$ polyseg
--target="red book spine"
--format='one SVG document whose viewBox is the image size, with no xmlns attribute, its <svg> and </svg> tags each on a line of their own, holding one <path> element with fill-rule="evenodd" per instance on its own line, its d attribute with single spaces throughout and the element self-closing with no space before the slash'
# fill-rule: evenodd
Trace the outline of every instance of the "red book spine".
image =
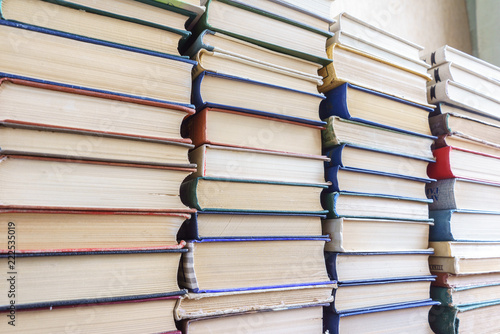
<svg viewBox="0 0 500 334">
<path fill-rule="evenodd" d="M 433 154 L 437 162 L 429 163 L 427 169 L 427 173 L 429 177 L 437 180 L 453 178 L 455 177 L 452 170 L 452 166 L 450 164 L 450 156 L 452 148 L 453 147 L 448 146 L 433 150 Z"/>
</svg>

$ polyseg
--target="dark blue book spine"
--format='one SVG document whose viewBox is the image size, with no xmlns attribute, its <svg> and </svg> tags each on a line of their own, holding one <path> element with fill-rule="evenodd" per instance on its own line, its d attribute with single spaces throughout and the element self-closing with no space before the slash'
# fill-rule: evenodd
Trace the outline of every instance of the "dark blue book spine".
<svg viewBox="0 0 500 334">
<path fill-rule="evenodd" d="M 347 119 L 350 119 L 351 117 L 348 110 L 347 101 L 347 92 L 348 84 L 346 83 L 326 93 L 325 94 L 326 99 L 321 102 L 320 107 L 320 118 L 325 119 L 331 116 L 336 116 Z"/>
<path fill-rule="evenodd" d="M 323 153 L 331 160 L 325 162 L 325 168 L 339 166 L 343 166 L 342 159 L 342 152 L 346 144 L 342 144 L 326 151 Z"/>
<path fill-rule="evenodd" d="M 430 210 L 429 213 L 429 217 L 434 219 L 434 226 L 430 225 L 429 237 L 430 241 L 456 241 L 451 230 L 451 217 L 454 210 Z"/>
</svg>

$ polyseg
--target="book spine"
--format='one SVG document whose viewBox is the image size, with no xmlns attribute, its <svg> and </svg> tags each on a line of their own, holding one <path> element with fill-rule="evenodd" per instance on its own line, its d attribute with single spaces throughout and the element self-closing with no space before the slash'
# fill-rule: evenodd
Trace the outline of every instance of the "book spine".
<svg viewBox="0 0 500 334">
<path fill-rule="evenodd" d="M 429 264 L 430 270 L 433 274 L 443 272 L 453 274 L 460 274 L 460 270 L 458 260 L 454 258 L 431 256 L 429 258 Z"/>
<path fill-rule="evenodd" d="M 197 187 L 199 178 L 194 178 L 196 179 L 189 180 L 182 183 L 180 187 L 180 194 L 182 202 L 187 206 L 192 207 L 190 208 L 195 208 L 198 210 L 202 210 L 202 209 L 199 205 L 197 198 Z"/>
<path fill-rule="evenodd" d="M 199 50 L 204 49 L 208 50 L 209 51 L 213 51 L 214 47 L 207 44 L 205 44 L 204 40 L 203 40 L 206 34 L 215 34 L 215 33 L 209 30 L 203 30 L 199 36 L 196 39 L 187 49 L 183 51 L 183 54 L 188 56 L 192 58 L 197 54 Z"/>
<path fill-rule="evenodd" d="M 433 306 L 429 313 L 429 320 L 430 326 L 434 333 L 445 334 L 455 334 L 459 333 L 458 330 L 459 322 L 457 318 L 458 310 L 455 308 L 444 306 Z"/>
<path fill-rule="evenodd" d="M 436 104 L 440 102 L 451 103 L 449 104 L 454 104 L 453 100 L 450 99 L 448 95 L 448 83 L 447 81 L 443 81 L 434 85 L 428 86 L 427 89 L 427 97 L 430 104 Z"/>
<path fill-rule="evenodd" d="M 324 191 L 321 195 L 321 201 L 322 205 L 325 210 L 328 210 L 328 218 L 339 218 L 338 214 L 336 211 L 336 199 L 338 198 L 339 194 L 338 192 L 330 193 Z"/>
<path fill-rule="evenodd" d="M 434 225 L 430 225 L 429 238 L 430 241 L 454 241 L 455 239 L 452 232 L 451 221 L 451 217 L 454 210 L 434 210 L 429 212 L 429 217 L 434 219 Z"/>
<path fill-rule="evenodd" d="M 324 156 L 325 154 L 330 160 L 329 162 L 325 162 L 325 168 L 332 167 L 337 165 L 343 167 L 342 158 L 342 152 L 345 146 L 345 144 L 338 146 L 330 149 L 324 152 Z"/>
<path fill-rule="evenodd" d="M 336 266 L 338 253 L 336 252 L 325 252 L 325 261 L 327 269 L 327 273 L 328 273 L 330 279 L 334 281 L 338 281 L 338 274 L 336 270 Z"/>
<path fill-rule="evenodd" d="M 447 288 L 451 287 L 451 286 L 448 281 L 450 274 L 446 273 L 435 273 L 435 275 L 436 277 L 434 282 L 432 282 L 432 286 Z"/>
<path fill-rule="evenodd" d="M 196 275 L 194 268 L 194 244 L 190 241 L 186 246 L 189 252 L 182 254 L 181 263 L 179 267 L 178 274 L 178 279 L 179 285 L 190 290 L 190 291 L 197 292 L 199 288 Z"/>
<path fill-rule="evenodd" d="M 433 68 L 432 68 L 428 70 L 428 74 L 434 79 L 430 82 L 431 86 L 432 84 L 436 84 L 440 82 L 444 82 L 448 80 L 454 81 L 453 75 L 451 71 L 451 63 L 445 63 Z"/>
<path fill-rule="evenodd" d="M 429 118 L 429 124 L 431 129 L 431 133 L 435 136 L 450 134 L 452 131 L 449 126 L 448 122 L 450 115 L 448 114 L 440 114 Z"/>
<path fill-rule="evenodd" d="M 331 182 L 331 185 L 324 191 L 329 192 L 340 192 L 340 187 L 338 181 L 338 173 L 340 166 L 336 165 L 325 169 L 325 180 Z"/>
<path fill-rule="evenodd" d="M 339 314 L 333 312 L 332 307 L 325 307 L 324 309 L 323 324 L 323 328 L 325 332 L 325 333 L 332 334 L 339 334 L 339 326 L 340 318 Z"/>
<path fill-rule="evenodd" d="M 454 192 L 455 183 L 455 179 L 444 179 L 446 180 L 441 180 L 427 184 L 426 185 L 426 194 L 428 198 L 433 200 L 433 202 L 429 204 L 429 210 L 444 210 L 457 209 L 456 204 Z"/>
<path fill-rule="evenodd" d="M 453 303 L 452 290 L 448 288 L 441 287 L 431 286 L 430 293 L 430 297 L 435 301 L 437 301 L 441 303 L 441 305 L 446 306 L 452 306 Z"/>
<path fill-rule="evenodd" d="M 198 231 L 198 227 L 197 214 L 196 212 L 191 215 L 191 218 L 185 221 L 184 222 L 181 226 L 178 232 L 177 237 L 178 240 L 199 240 L 200 238 Z"/>
<path fill-rule="evenodd" d="M 434 67 L 442 64 L 446 62 L 446 57 L 445 50 L 446 46 L 443 46 L 438 49 L 430 54 L 424 59 L 423 60 L 432 67 Z"/>
<path fill-rule="evenodd" d="M 335 116 L 330 116 L 332 117 L 329 117 L 325 120 L 327 123 L 324 130 L 322 130 L 321 134 L 322 136 L 323 148 L 330 148 L 339 145 L 340 143 L 335 133 L 334 126 L 335 120 Z"/>
<path fill-rule="evenodd" d="M 452 178 L 456 176 L 453 173 L 450 161 L 450 157 L 452 148 L 448 146 L 433 150 L 433 154 L 436 160 L 436 161 L 428 164 L 427 171 L 428 177 L 439 180 Z"/>
<path fill-rule="evenodd" d="M 191 100 L 193 104 L 194 104 L 197 109 L 201 108 L 204 106 L 204 102 L 201 93 L 201 84 L 206 72 L 202 72 L 193 80 L 192 89 Z"/>
<path fill-rule="evenodd" d="M 321 102 L 319 111 L 321 119 L 325 119 L 331 116 L 336 116 L 347 119 L 350 119 L 351 117 L 348 110 L 347 101 L 347 96 L 348 84 L 346 83 L 330 91 L 325 94 L 326 99 Z"/>
<path fill-rule="evenodd" d="M 208 143 L 206 127 L 207 119 L 207 110 L 203 110 L 194 115 L 187 121 L 186 128 L 187 133 L 185 135 L 192 139 L 192 142 L 195 147 Z"/>
</svg>

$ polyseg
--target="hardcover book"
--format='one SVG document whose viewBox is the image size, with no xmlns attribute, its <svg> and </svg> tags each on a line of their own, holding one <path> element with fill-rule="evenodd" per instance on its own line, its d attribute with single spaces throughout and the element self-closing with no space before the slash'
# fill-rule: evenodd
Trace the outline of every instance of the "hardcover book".
<svg viewBox="0 0 500 334">
<path fill-rule="evenodd" d="M 493 213 L 486 211 L 484 212 L 451 209 L 447 210 L 431 210 L 428 216 L 434 220 L 434 226 L 431 226 L 429 235 L 430 241 L 500 241 L 500 232 L 497 224 L 500 213 Z M 471 228 L 470 221 L 474 221 L 474 228 Z"/>
<path fill-rule="evenodd" d="M 487 123 L 495 126 L 500 128 L 500 119 L 492 117 L 486 114 L 482 114 L 481 112 L 477 112 L 476 110 L 462 106 L 441 102 L 436 104 L 437 106 L 431 114 L 431 118 L 433 116 L 450 114 L 450 113 L 458 115 Z M 430 122 L 430 123 L 432 127 L 432 123 Z"/>
<path fill-rule="evenodd" d="M 333 62 L 322 68 L 318 73 L 324 78 L 323 85 L 319 87 L 319 92 L 326 92 L 347 82 L 352 84 L 400 98 L 415 103 L 425 106 L 429 106 L 425 90 L 425 84 L 431 79 L 427 76 L 407 69 L 394 64 L 385 60 L 355 49 L 340 44 L 334 43 L 327 48 L 327 52 L 328 56 Z M 384 80 L 379 80 L 382 76 Z"/>
<path fill-rule="evenodd" d="M 461 134 L 446 134 L 444 135 L 439 135 L 432 147 L 433 150 L 449 146 L 454 148 L 463 150 L 476 152 L 488 155 L 495 156 L 500 156 L 500 144 L 495 144 L 480 140 L 472 139 L 465 137 Z"/>
<path fill-rule="evenodd" d="M 432 227 L 432 219 L 424 219 L 420 221 L 391 220 L 387 219 L 351 218 L 342 218 L 326 219 L 323 222 L 323 234 L 328 235 L 331 240 L 325 245 L 325 251 L 332 252 L 389 252 L 427 250 L 428 246 L 429 227 Z"/>
<path fill-rule="evenodd" d="M 431 135 L 428 122 L 428 118 L 429 114 L 433 109 L 385 94 L 353 85 L 346 83 L 325 93 L 326 99 L 320 103 L 320 115 L 321 119 L 325 119 L 331 116 L 336 116 L 346 119 L 386 128 L 398 131 L 404 131 L 427 135 Z"/>
<path fill-rule="evenodd" d="M 118 94 L 186 104 L 190 104 L 191 78 L 191 71 L 195 62 L 190 60 L 159 53 L 126 47 L 116 44 L 87 38 L 28 25 L 6 21 L 0 21 L 0 37 L 3 60 L 0 66 L 0 76 L 6 76 L 5 73 L 22 78 L 29 77 L 49 83 L 56 82 L 74 87 L 107 92 L 111 91 Z M 71 54 L 71 57 L 61 57 L 61 54 Z M 140 84 L 148 81 L 147 85 Z M 10 43 L 13 39 L 17 43 Z"/>
<path fill-rule="evenodd" d="M 432 299 L 440 302 L 442 306 L 456 307 L 489 303 L 499 303 L 500 301 L 499 295 L 500 295 L 500 284 L 494 284 L 492 285 L 461 287 L 448 288 L 432 286 L 430 292 Z"/>
<path fill-rule="evenodd" d="M 500 272 L 500 257 L 486 258 L 461 258 L 447 257 L 431 256 L 429 259 L 430 270 L 434 273 L 440 273 L 440 272 L 458 275 L 487 274 Z"/>
<path fill-rule="evenodd" d="M 62 332 L 67 331 L 69 324 L 86 333 L 102 333 L 111 332 L 119 334 L 131 334 L 141 332 L 145 333 L 182 334 L 176 328 L 173 316 L 169 316 L 173 311 L 176 304 L 179 300 L 178 296 L 143 299 L 124 298 L 126 299 L 113 298 L 103 302 L 95 302 L 91 300 L 77 304 L 69 304 L 61 306 L 48 306 L 36 308 L 23 308 L 16 304 L 15 327 L 11 326 L 8 321 L 1 321 L 0 330 L 4 333 L 45 333 L 57 331 Z M 0 314 L 8 320 L 9 310 L 4 308 Z"/>
<path fill-rule="evenodd" d="M 348 144 L 342 144 L 325 151 L 325 155 L 330 158 L 330 162 L 325 163 L 326 168 L 338 166 L 356 169 L 367 169 L 367 165 L 371 170 L 404 176 L 409 176 L 421 179 L 427 179 L 428 177 L 426 172 L 428 163 L 435 160 L 428 158 L 422 158 L 409 155 L 407 151 L 405 154 L 395 154 L 391 152 L 382 150 L 375 148 L 369 148 Z"/>
<path fill-rule="evenodd" d="M 320 102 L 324 99 L 324 96 L 317 94 L 312 94 L 247 79 L 210 72 L 203 72 L 193 81 L 193 102 L 199 111 L 208 108 L 214 108 L 230 110 L 280 119 L 300 122 L 315 125 L 323 125 L 318 116 L 318 110 Z"/>
<path fill-rule="evenodd" d="M 469 275 L 456 275 L 448 273 L 436 273 L 436 281 L 431 285 L 438 286 L 447 288 L 462 287 L 472 287 L 480 285 L 496 285 L 500 284 L 500 273 L 473 274 Z"/>
<path fill-rule="evenodd" d="M 237 211 L 266 213 L 271 212 L 276 212 L 320 214 L 325 213 L 320 204 L 320 192 L 328 186 L 313 184 L 289 183 L 282 182 L 216 178 L 208 177 L 200 177 L 181 183 L 181 197 L 184 204 L 201 211 Z M 215 191 L 218 196 L 213 196 Z"/>
<path fill-rule="evenodd" d="M 16 291 L 20 291 L 15 298 L 16 306 L 24 305 L 31 308 L 94 302 L 107 302 L 111 298 L 121 298 L 132 297 L 140 299 L 181 294 L 177 281 L 177 271 L 181 254 L 188 251 L 185 249 L 164 249 L 160 250 L 121 250 L 102 252 L 95 251 L 89 252 L 63 252 L 55 251 L 31 253 L 16 252 L 15 259 L 15 265 L 20 274 L 9 274 L 14 276 Z M 4 310 L 11 303 L 6 293 L 0 300 L 0 305 Z M 0 261 L 6 268 L 9 260 L 9 253 L 2 253 L 0 257 Z M 10 282 L 6 279 L 2 279 L 0 285 L 5 291 L 9 290 Z"/>
<path fill-rule="evenodd" d="M 439 241 L 437 242 L 430 242 L 429 247 L 433 248 L 435 256 L 445 257 L 466 258 L 470 259 L 473 258 L 491 258 L 500 257 L 500 242 L 475 242 Z"/>
<path fill-rule="evenodd" d="M 264 213 L 213 211 L 200 211 L 192 214 L 190 219 L 185 222 L 180 228 L 178 236 L 179 240 L 198 240 L 216 238 L 261 238 L 265 237 L 269 238 L 278 237 L 318 237 L 322 236 L 322 232 L 321 219 L 325 217 L 324 215 L 281 213 L 276 214 Z"/>
<path fill-rule="evenodd" d="M 323 253 L 323 247 L 327 239 L 323 238 L 255 239 L 206 239 L 199 241 L 190 241 L 186 244 L 189 251 L 183 258 L 179 273 L 179 284 L 193 292 L 202 293 L 213 293 L 229 291 L 243 291 L 261 289 L 268 289 L 330 284 L 330 280 L 327 275 Z M 307 268 L 296 265 L 307 260 Z"/>
</svg>

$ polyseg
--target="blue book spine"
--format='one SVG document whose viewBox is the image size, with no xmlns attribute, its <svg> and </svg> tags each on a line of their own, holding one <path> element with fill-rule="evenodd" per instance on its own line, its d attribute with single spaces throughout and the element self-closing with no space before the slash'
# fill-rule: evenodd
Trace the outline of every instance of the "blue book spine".
<svg viewBox="0 0 500 334">
<path fill-rule="evenodd" d="M 430 241 L 456 241 L 451 230 L 451 219 L 452 213 L 456 210 L 430 210 L 429 213 L 429 217 L 434 219 L 434 226 L 430 225 L 429 237 Z"/>
</svg>

